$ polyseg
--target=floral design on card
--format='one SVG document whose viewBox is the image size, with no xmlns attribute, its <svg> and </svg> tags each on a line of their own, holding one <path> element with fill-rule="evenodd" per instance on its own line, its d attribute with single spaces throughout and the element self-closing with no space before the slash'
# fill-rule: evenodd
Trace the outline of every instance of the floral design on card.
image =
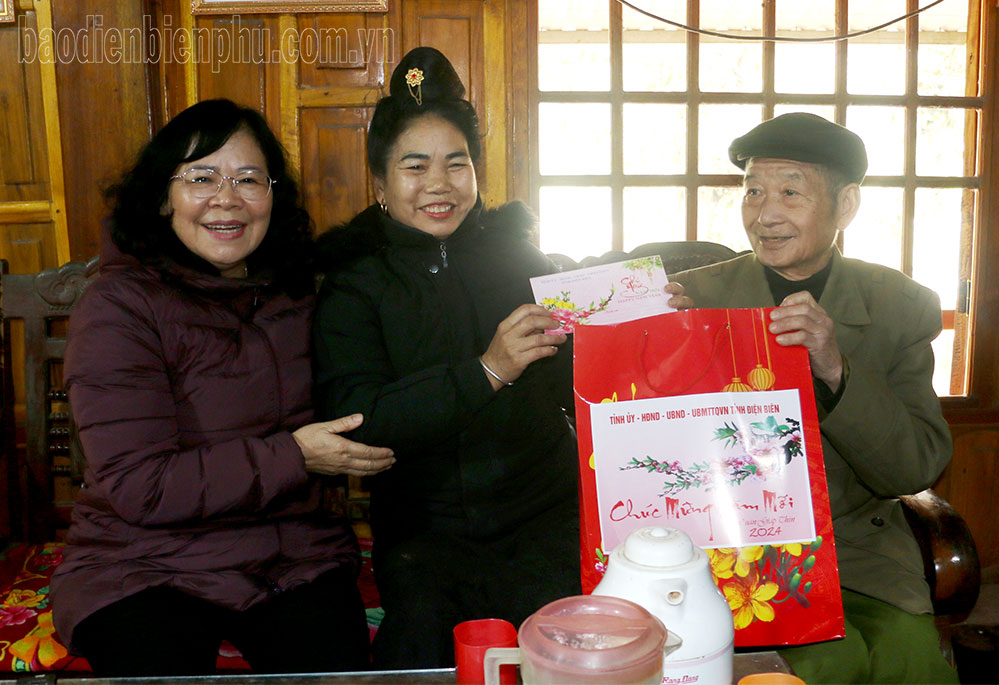
<svg viewBox="0 0 999 685">
<path fill-rule="evenodd" d="M 674 311 L 667 303 L 670 296 L 664 289 L 668 281 L 660 255 L 641 258 L 532 278 L 531 283 L 536 303 L 548 309 L 561 326 L 548 332 L 559 333 L 572 333 L 578 325 L 610 324 L 623 322 Z"/>
<path fill-rule="evenodd" d="M 586 324 L 589 318 L 595 314 L 606 310 L 614 296 L 614 287 L 611 286 L 610 293 L 606 298 L 602 298 L 596 303 L 592 301 L 585 307 L 580 307 L 573 302 L 571 292 L 563 291 L 556 297 L 545 298 L 541 300 L 540 304 L 551 312 L 561 325 L 559 329 L 553 332 L 560 333 L 572 332 L 576 326 Z"/>
</svg>

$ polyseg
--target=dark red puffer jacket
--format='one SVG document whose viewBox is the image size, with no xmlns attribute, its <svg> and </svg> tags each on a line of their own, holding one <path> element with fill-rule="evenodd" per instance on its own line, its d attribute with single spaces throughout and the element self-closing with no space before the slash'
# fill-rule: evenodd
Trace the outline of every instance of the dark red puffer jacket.
<svg viewBox="0 0 999 685">
<path fill-rule="evenodd" d="M 85 486 L 78 497 L 63 562 L 52 579 L 55 626 L 61 638 L 70 642 L 75 625 L 98 609 L 150 586 L 169 585 L 229 608 L 242 610 L 278 592 L 309 581 L 340 564 L 359 566 L 357 543 L 347 522 L 320 513 L 317 483 L 305 470 L 303 457 L 290 432 L 312 421 L 309 335 L 314 299 L 295 299 L 270 291 L 263 282 L 212 277 L 175 266 L 165 269 L 146 267 L 106 246 L 100 277 L 90 286 L 71 316 L 65 371 L 72 409 L 87 460 Z"/>
</svg>

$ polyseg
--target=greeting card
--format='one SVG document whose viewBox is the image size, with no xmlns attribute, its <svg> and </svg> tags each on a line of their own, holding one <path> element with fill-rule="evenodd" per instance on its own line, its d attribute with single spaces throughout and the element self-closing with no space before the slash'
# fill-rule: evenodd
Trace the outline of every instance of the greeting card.
<svg viewBox="0 0 999 685">
<path fill-rule="evenodd" d="M 671 296 L 663 290 L 668 281 L 660 256 L 655 255 L 614 263 L 578 269 L 530 279 L 536 302 L 550 311 L 562 326 L 553 333 L 571 333 L 580 325 L 619 323 L 674 311 L 667 303 Z"/>
</svg>

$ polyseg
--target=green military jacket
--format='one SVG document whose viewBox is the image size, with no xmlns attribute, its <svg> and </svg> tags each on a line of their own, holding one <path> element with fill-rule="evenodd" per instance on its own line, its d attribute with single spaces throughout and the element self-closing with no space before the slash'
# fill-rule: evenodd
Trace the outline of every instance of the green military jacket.
<svg viewBox="0 0 999 685">
<path fill-rule="evenodd" d="M 951 458 L 951 436 L 931 383 L 934 361 L 930 343 L 941 331 L 941 313 L 938 295 L 895 270 L 844 257 L 835 250 L 831 272 L 819 303 L 834 321 L 836 341 L 846 360 L 844 391 L 831 413 L 818 406 L 823 450 L 842 586 L 887 602 L 912 613 L 932 613 L 929 588 L 925 580 L 919 549 L 906 521 L 898 495 L 916 493 L 932 485 Z M 737 308 L 775 305 L 763 268 L 753 253 L 729 261 L 676 274 L 672 279 L 682 283 L 697 308 Z"/>
</svg>

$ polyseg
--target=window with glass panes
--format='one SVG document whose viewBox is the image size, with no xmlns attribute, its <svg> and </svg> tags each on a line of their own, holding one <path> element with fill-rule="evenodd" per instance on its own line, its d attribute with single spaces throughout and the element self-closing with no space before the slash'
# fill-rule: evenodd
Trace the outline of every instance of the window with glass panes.
<svg viewBox="0 0 999 685">
<path fill-rule="evenodd" d="M 740 250 L 749 248 L 741 223 L 741 177 L 726 155 L 729 142 L 762 121 L 793 110 L 811 112 L 851 128 L 865 140 L 870 163 L 858 215 L 840 238 L 843 254 L 897 268 L 940 294 L 946 330 L 933 344 L 937 363 L 933 383 L 939 395 L 965 393 L 967 335 L 967 287 L 979 177 L 975 174 L 979 116 L 985 101 L 979 85 L 976 21 L 981 0 L 948 0 L 879 30 L 843 40 L 824 40 L 869 29 L 920 9 L 918 0 L 631 0 L 633 6 L 686 26 L 727 36 L 704 35 L 661 22 L 614 0 L 536 0 L 537 43 L 533 117 L 532 201 L 540 213 L 540 248 L 578 259 L 656 241 L 709 240 Z M 817 39 L 821 42 L 761 41 L 761 36 Z"/>
</svg>

